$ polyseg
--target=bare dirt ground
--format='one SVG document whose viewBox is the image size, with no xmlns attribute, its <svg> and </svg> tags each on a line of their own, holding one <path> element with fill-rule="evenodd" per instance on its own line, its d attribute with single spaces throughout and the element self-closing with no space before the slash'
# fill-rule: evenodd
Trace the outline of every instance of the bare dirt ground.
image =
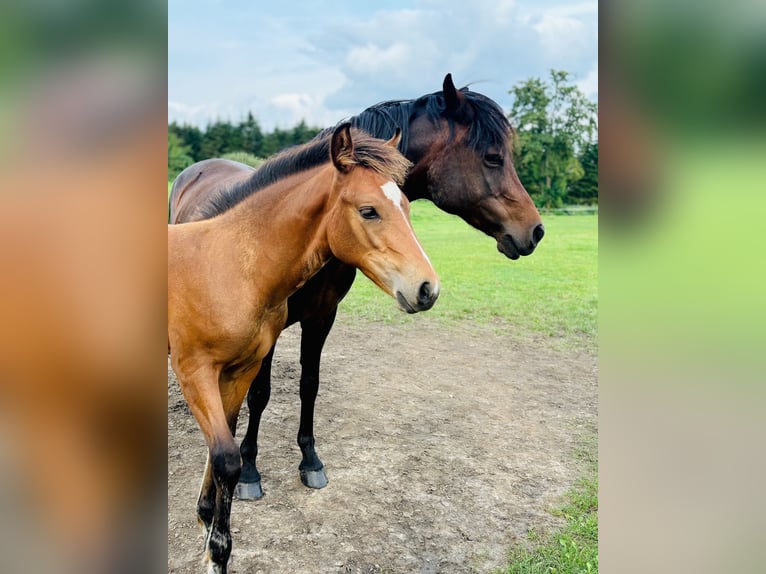
<svg viewBox="0 0 766 574">
<path fill-rule="evenodd" d="M 321 490 L 308 490 L 299 481 L 300 452 L 296 444 L 299 410 L 299 326 L 290 327 L 280 338 L 274 363 L 272 395 L 261 426 L 258 458 L 265 494 L 261 501 L 234 501 L 232 512 L 233 551 L 230 573 L 439 573 L 490 572 L 504 564 L 507 547 L 525 540 L 529 529 L 544 531 L 559 524 L 550 511 L 584 471 L 576 453 L 584 436 L 595 435 L 597 422 L 597 363 L 595 353 L 499 334 L 495 327 L 445 328 L 427 316 L 405 326 L 343 321 L 340 317 L 330 335 L 323 356 L 321 383 L 315 418 L 316 448 L 326 467 L 330 485 Z M 168 572 L 181 574 L 202 572 L 203 539 L 196 521 L 196 499 L 205 461 L 204 440 L 181 395 L 173 372 L 168 368 Z M 244 405 L 237 434 L 243 434 L 248 410 Z"/>
</svg>

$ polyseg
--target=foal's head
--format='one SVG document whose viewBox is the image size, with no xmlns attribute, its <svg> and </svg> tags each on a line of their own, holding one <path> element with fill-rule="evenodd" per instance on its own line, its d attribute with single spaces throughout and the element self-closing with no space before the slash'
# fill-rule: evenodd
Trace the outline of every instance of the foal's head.
<svg viewBox="0 0 766 574">
<path fill-rule="evenodd" d="M 544 229 L 537 209 L 518 177 L 514 167 L 510 144 L 512 132 L 511 125 L 498 105 L 489 98 L 466 88 L 456 90 L 450 74 L 446 75 L 442 91 L 422 97 L 413 102 L 407 156 L 415 163 L 405 188 L 410 197 L 429 196 L 442 210 L 458 215 L 473 226 L 494 238 L 501 253 L 512 259 L 531 254 L 544 235 Z"/>
<path fill-rule="evenodd" d="M 427 310 L 434 304 L 439 293 L 439 279 L 415 235 L 409 219 L 409 202 L 399 188 L 411 163 L 396 150 L 400 135 L 399 131 L 387 142 L 373 138 L 360 130 L 352 129 L 348 122 L 336 127 L 331 139 L 330 154 L 335 170 L 333 187 L 337 200 L 333 207 L 328 233 L 330 247 L 335 257 L 358 268 L 385 292 L 396 298 L 401 308 L 409 313 Z"/>
</svg>

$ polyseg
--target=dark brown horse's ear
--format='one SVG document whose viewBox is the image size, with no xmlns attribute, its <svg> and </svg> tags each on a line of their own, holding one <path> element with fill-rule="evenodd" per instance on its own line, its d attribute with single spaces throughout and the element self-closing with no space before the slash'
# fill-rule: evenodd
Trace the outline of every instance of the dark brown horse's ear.
<svg viewBox="0 0 766 574">
<path fill-rule="evenodd" d="M 456 89 L 452 79 L 451 73 L 449 73 L 444 77 L 443 88 L 443 94 L 445 99 L 446 111 L 449 113 L 453 113 L 458 110 L 462 102 L 462 97 Z"/>
<path fill-rule="evenodd" d="M 391 146 L 389 147 L 397 148 L 401 140 L 402 132 L 401 128 L 396 127 L 394 135 L 388 140 L 387 139 L 386 145 Z"/>
<path fill-rule="evenodd" d="M 337 126 L 332 136 L 330 150 L 332 160 L 337 170 L 343 173 L 348 173 L 356 163 L 354 159 L 354 147 L 350 132 L 351 122 L 345 122 Z"/>
</svg>

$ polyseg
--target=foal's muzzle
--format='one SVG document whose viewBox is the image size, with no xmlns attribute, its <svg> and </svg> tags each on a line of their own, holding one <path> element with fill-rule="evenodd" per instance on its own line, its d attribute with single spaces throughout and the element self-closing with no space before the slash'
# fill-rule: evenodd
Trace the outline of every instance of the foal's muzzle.
<svg viewBox="0 0 766 574">
<path fill-rule="evenodd" d="M 439 293 L 439 287 L 438 282 L 434 287 L 429 281 L 425 281 L 420 286 L 414 300 L 410 300 L 400 291 L 396 291 L 396 298 L 402 309 L 411 314 L 430 309 L 437 300 Z"/>
</svg>

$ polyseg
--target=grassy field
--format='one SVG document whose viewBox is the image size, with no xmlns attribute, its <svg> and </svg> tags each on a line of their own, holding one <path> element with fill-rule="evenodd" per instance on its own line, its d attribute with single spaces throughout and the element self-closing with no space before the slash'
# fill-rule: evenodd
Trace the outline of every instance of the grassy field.
<svg viewBox="0 0 766 574">
<path fill-rule="evenodd" d="M 429 202 L 419 201 L 412 204 L 412 220 L 417 234 L 442 280 L 441 295 L 434 308 L 428 313 L 449 323 L 472 322 L 497 324 L 526 333 L 550 337 L 595 340 L 597 315 L 597 215 L 545 215 L 546 236 L 532 256 L 510 261 L 498 252 L 493 239 L 471 228 L 458 218 L 441 212 Z M 341 306 L 341 313 L 367 320 L 402 322 L 417 320 L 417 316 L 408 316 L 398 311 L 394 302 L 364 277 L 359 277 Z"/>
<path fill-rule="evenodd" d="M 579 454 L 588 468 L 586 476 L 567 495 L 565 504 L 552 512 L 566 520 L 563 528 L 556 532 L 540 534 L 533 532 L 528 533 L 529 546 L 516 546 L 508 552 L 508 566 L 495 574 L 589 574 L 598 572 L 598 471 L 596 438 L 587 439 Z"/>
</svg>

